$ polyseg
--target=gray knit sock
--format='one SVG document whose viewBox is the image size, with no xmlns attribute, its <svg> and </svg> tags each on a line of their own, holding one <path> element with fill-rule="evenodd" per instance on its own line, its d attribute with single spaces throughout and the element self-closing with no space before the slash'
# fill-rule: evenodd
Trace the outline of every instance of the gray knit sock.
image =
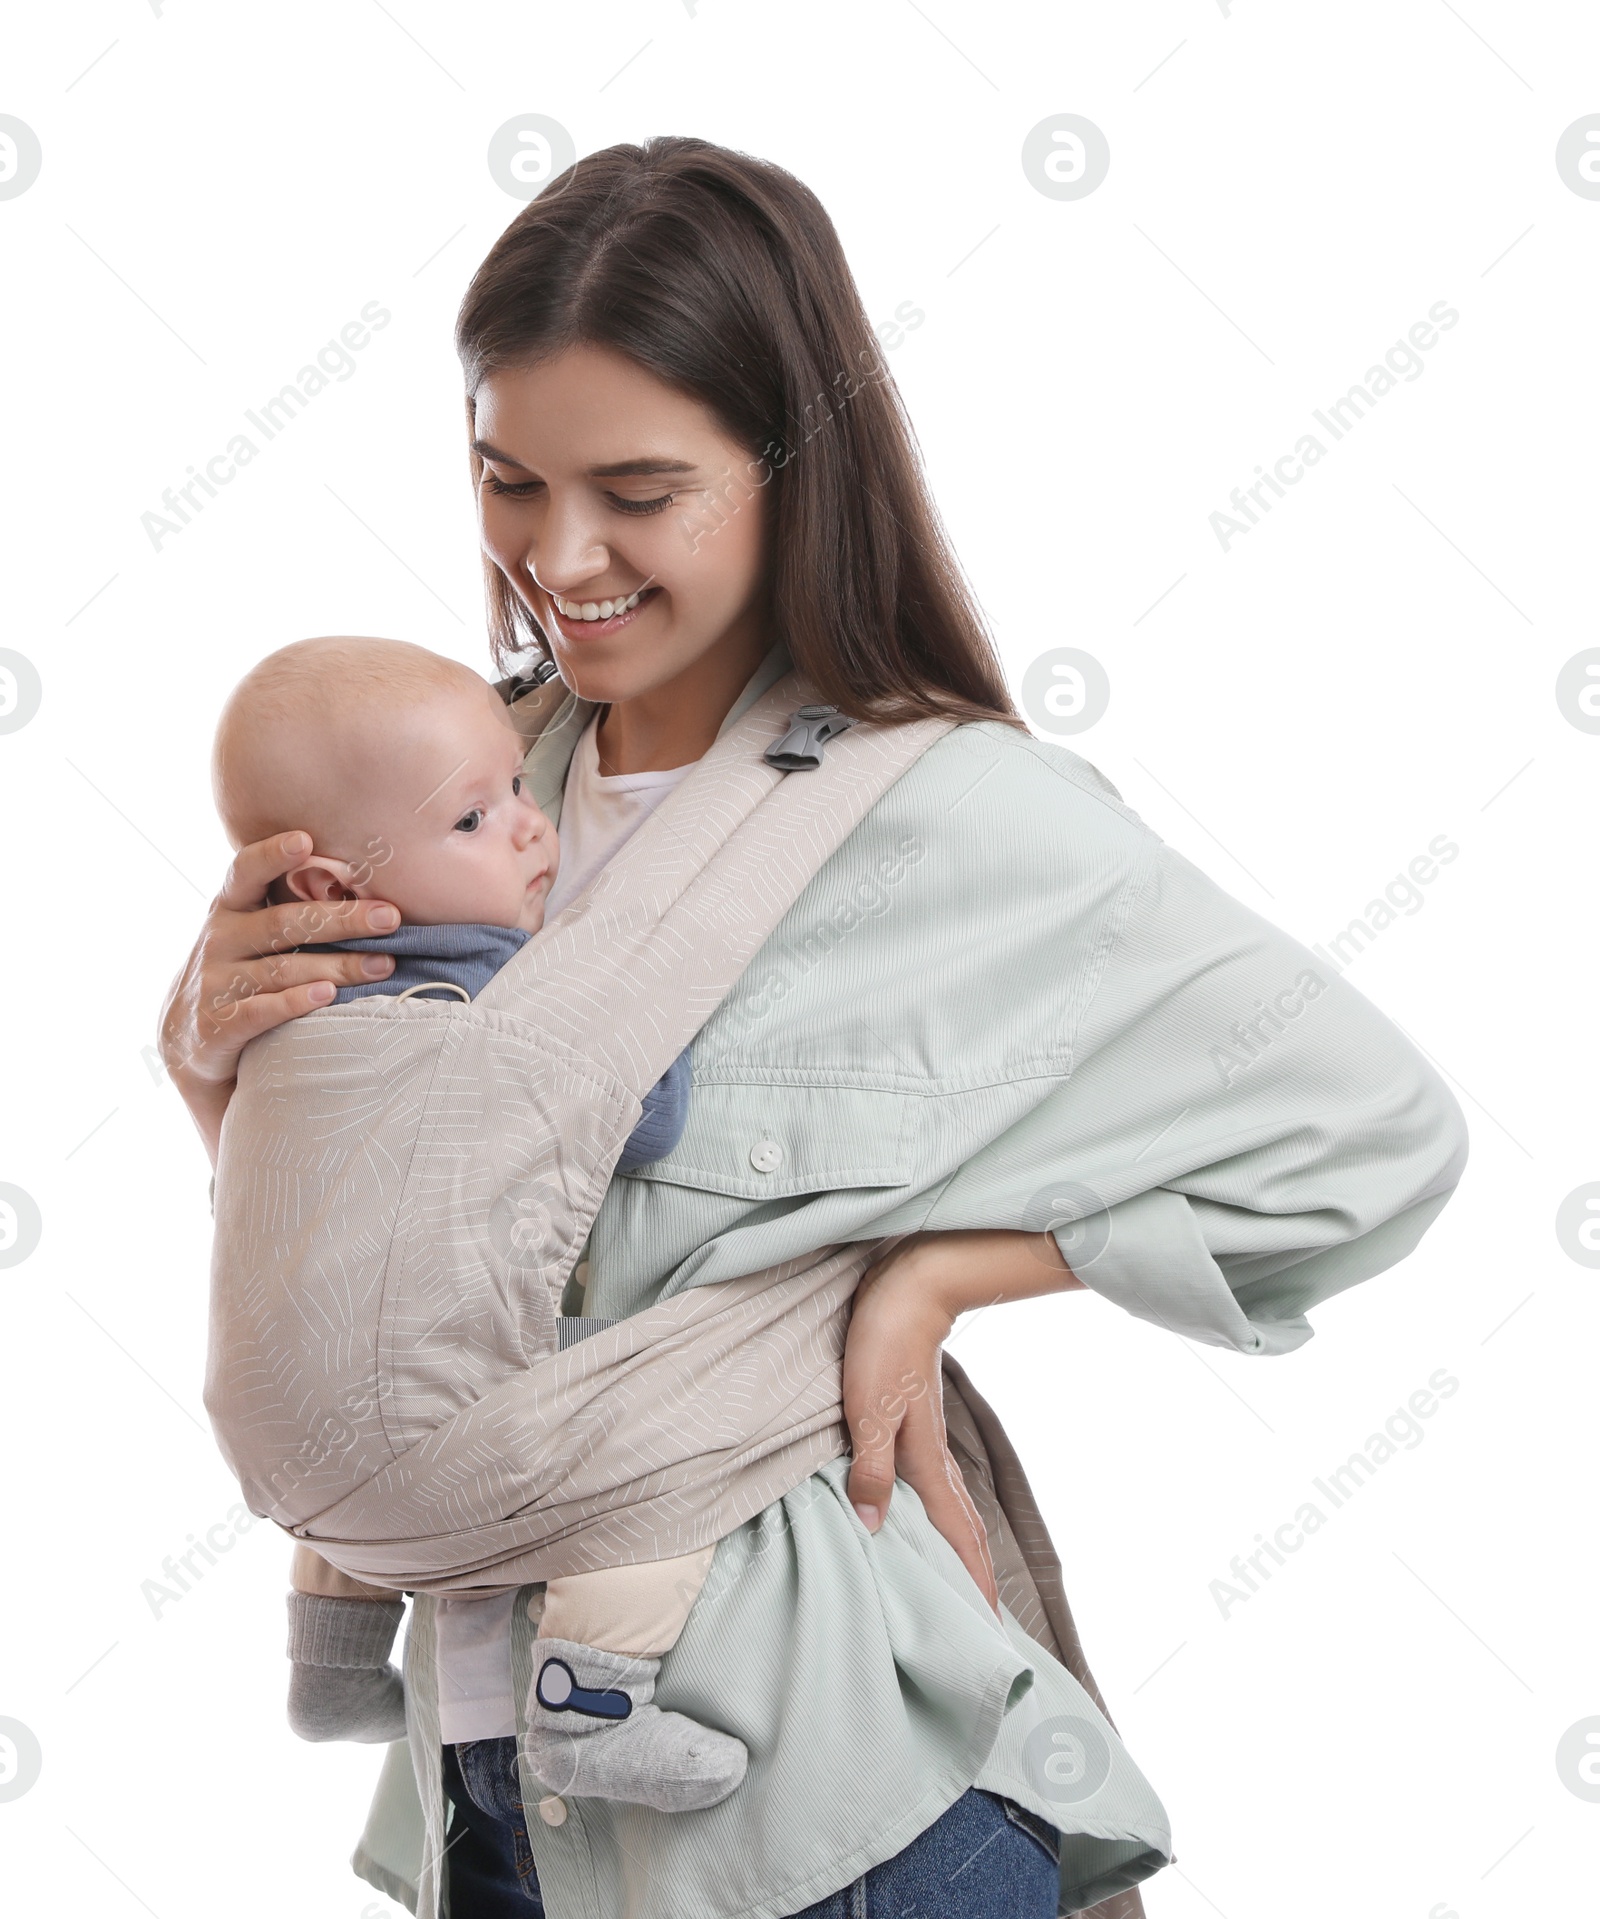
<svg viewBox="0 0 1600 1919">
<path fill-rule="evenodd" d="M 399 1671 L 386 1661 L 405 1607 L 401 1601 L 368 1601 L 291 1592 L 288 1599 L 289 1625 L 288 1655 L 293 1663 L 288 1700 L 288 1720 L 295 1735 L 310 1741 L 348 1740 L 364 1743 L 390 1743 L 406 1737 L 403 1683 Z"/>
<path fill-rule="evenodd" d="M 652 1703 L 660 1660 L 633 1658 L 561 1639 L 540 1637 L 534 1641 L 534 1677 L 528 1703 L 524 1753 L 531 1771 L 550 1791 L 639 1803 L 669 1812 L 710 1807 L 728 1796 L 745 1776 L 748 1754 L 743 1741 Z"/>
</svg>

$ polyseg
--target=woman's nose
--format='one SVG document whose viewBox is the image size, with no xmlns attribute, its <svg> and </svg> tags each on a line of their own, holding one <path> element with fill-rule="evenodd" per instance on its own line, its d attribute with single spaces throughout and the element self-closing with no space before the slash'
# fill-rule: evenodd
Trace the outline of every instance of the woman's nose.
<svg viewBox="0 0 1600 1919">
<path fill-rule="evenodd" d="M 609 548 L 599 536 L 582 502 L 575 500 L 569 503 L 551 502 L 525 556 L 525 567 L 536 582 L 553 595 L 568 597 L 578 593 L 585 583 L 604 575 L 611 565 Z"/>
</svg>

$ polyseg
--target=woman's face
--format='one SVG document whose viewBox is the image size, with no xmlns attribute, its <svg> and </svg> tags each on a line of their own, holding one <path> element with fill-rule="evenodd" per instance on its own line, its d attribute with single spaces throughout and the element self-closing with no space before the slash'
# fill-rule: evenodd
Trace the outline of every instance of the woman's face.
<svg viewBox="0 0 1600 1919">
<path fill-rule="evenodd" d="M 706 408 L 610 350 L 582 344 L 532 367 L 503 370 L 482 382 L 474 402 L 474 446 L 484 462 L 479 501 L 483 547 L 548 633 L 563 679 L 582 697 L 598 702 L 628 701 L 661 687 L 711 656 L 751 672 L 768 646 L 763 613 L 767 505 L 751 452 L 725 437 Z M 611 602 L 610 617 L 592 616 Z"/>
</svg>

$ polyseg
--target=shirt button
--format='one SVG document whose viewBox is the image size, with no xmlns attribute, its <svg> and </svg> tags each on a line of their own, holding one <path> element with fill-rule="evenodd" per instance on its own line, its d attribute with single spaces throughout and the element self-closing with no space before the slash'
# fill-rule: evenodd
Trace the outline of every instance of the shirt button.
<svg viewBox="0 0 1600 1919">
<path fill-rule="evenodd" d="M 568 1815 L 568 1809 L 564 1799 L 556 1795 L 547 1795 L 539 1800 L 538 1809 L 541 1819 L 549 1826 L 558 1827 L 564 1823 Z"/>
<path fill-rule="evenodd" d="M 586 1259 L 578 1262 L 574 1270 L 574 1277 L 579 1287 L 586 1287 L 589 1279 L 589 1263 Z"/>
<path fill-rule="evenodd" d="M 773 1172 L 781 1163 L 784 1156 L 782 1147 L 775 1141 L 767 1138 L 757 1142 L 750 1150 L 749 1159 L 751 1166 L 757 1171 L 764 1174 Z"/>
</svg>

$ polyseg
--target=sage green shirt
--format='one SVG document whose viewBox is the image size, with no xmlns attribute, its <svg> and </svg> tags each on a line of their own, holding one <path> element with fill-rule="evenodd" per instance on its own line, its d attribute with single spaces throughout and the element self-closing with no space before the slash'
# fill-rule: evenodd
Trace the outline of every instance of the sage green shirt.
<svg viewBox="0 0 1600 1919">
<path fill-rule="evenodd" d="M 956 728 L 903 775 L 820 870 L 696 1038 L 687 1127 L 668 1157 L 614 1179 L 589 1239 L 587 1295 L 563 1309 L 625 1316 L 687 1287 L 739 1276 L 831 1244 L 929 1228 L 1051 1229 L 1081 1280 L 1130 1312 L 1185 1337 L 1249 1353 L 1285 1353 L 1310 1338 L 1309 1307 L 1405 1257 L 1458 1183 L 1467 1150 L 1461 1109 L 1430 1065 L 1361 993 L 1164 844 L 1079 755 L 991 722 Z M 1170 1857 L 1169 1827 L 1157 1796 L 1077 1682 L 1009 1617 L 999 1624 L 909 1486 L 898 1482 L 883 1528 L 869 1536 L 847 1500 L 843 1457 L 719 1543 L 710 1580 L 660 1671 L 656 1700 L 742 1737 L 751 1753 L 745 1782 L 719 1806 L 675 1816 L 598 1800 L 563 1800 L 551 1825 L 535 1809 L 544 1788 L 525 1776 L 530 1838 L 549 1919 L 778 1919 L 826 1896 L 902 1849 L 972 1784 L 1010 1797 L 1062 1829 L 1062 1912 L 1089 1905 L 1152 1874 Z M 407 1650 L 412 1749 L 393 1748 L 354 1865 L 365 1878 L 434 1919 L 443 1828 L 431 1600 L 415 1600 Z M 533 747 L 524 770 L 535 798 L 555 814 L 572 745 L 591 709 L 574 699 Z M 512 1610 L 513 1688 L 525 1696 L 539 1593 L 527 1587 Z M 776 647 L 723 724 L 729 725 L 789 664 Z"/>
</svg>

